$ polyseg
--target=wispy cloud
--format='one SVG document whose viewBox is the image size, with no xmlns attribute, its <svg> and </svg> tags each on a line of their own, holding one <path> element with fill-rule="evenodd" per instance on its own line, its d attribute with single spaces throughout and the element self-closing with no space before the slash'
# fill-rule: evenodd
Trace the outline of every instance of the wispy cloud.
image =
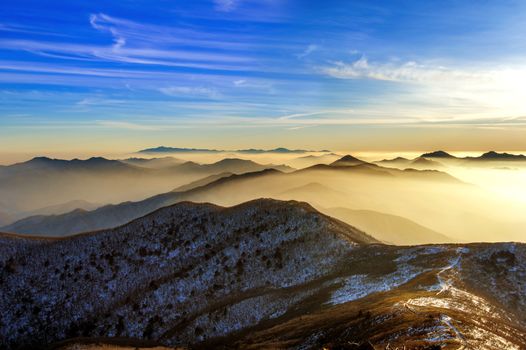
<svg viewBox="0 0 526 350">
<path fill-rule="evenodd" d="M 216 33 L 194 28 L 176 27 L 167 27 L 149 24 L 145 24 L 110 16 L 103 13 L 89 15 L 89 23 L 93 29 L 110 35 L 112 41 L 110 45 L 105 45 L 89 43 L 80 43 L 16 39 L 0 39 L 0 46 L 4 49 L 30 52 L 39 55 L 48 57 L 83 61 L 87 60 L 130 63 L 140 65 L 154 65 L 174 67 L 182 67 L 211 70 L 249 70 L 254 61 L 246 48 L 251 46 L 250 42 L 254 41 L 242 34 L 223 33 Z M 4 25 L 0 30 L 16 30 Z"/>
<path fill-rule="evenodd" d="M 106 128 L 117 129 L 133 130 L 142 131 L 153 131 L 160 130 L 159 126 L 154 126 L 150 125 L 133 123 L 132 122 L 120 121 L 103 120 L 95 122 L 98 125 Z"/>
<path fill-rule="evenodd" d="M 273 84 L 267 81 L 254 81 L 251 79 L 237 79 L 232 82 L 234 86 L 238 88 L 263 90 L 270 94 L 274 94 L 277 92 L 276 91 Z"/>
<path fill-rule="evenodd" d="M 401 82 L 426 83 L 436 83 L 462 80 L 485 81 L 489 82 L 491 76 L 486 72 L 452 69 L 442 66 L 435 66 L 422 64 L 412 61 L 401 63 L 370 63 L 367 58 L 363 57 L 351 63 L 345 63 L 341 61 L 333 62 L 332 66 L 322 67 L 324 73 L 337 78 L 346 79 L 368 79 Z"/>
<path fill-rule="evenodd" d="M 509 115 L 526 115 L 526 106 L 523 101 L 526 100 L 526 91 L 521 83 L 526 80 L 526 66 L 509 65 L 505 66 L 478 66 L 454 68 L 442 65 L 419 63 L 413 61 L 405 62 L 399 62 L 371 63 L 364 57 L 353 62 L 345 63 L 339 60 L 319 69 L 323 74 L 339 79 L 360 80 L 364 79 L 397 83 L 406 92 L 397 96 L 394 92 L 389 95 L 392 104 L 412 106 L 413 111 L 419 108 L 422 116 L 429 115 L 432 106 L 431 114 L 437 115 L 442 114 L 441 118 L 447 118 L 471 115 L 491 117 Z"/>
<path fill-rule="evenodd" d="M 114 21 L 116 20 L 104 14 L 91 14 L 89 20 L 92 27 L 98 30 L 107 31 L 111 33 L 114 38 L 114 43 L 113 47 L 116 51 L 121 48 L 125 45 L 126 41 L 124 37 L 120 35 L 119 31 L 114 27 L 103 24 L 109 21 Z M 105 22 L 101 24 L 101 20 Z"/>
<path fill-rule="evenodd" d="M 91 106 L 112 105 L 120 105 L 125 104 L 128 102 L 126 100 L 118 99 L 112 99 L 97 97 L 87 97 L 80 100 L 75 104 L 78 106 Z"/>
<path fill-rule="evenodd" d="M 232 11 L 236 9 L 240 2 L 240 0 L 213 0 L 215 5 L 216 10 L 224 12 L 228 12 Z"/>
<path fill-rule="evenodd" d="M 312 44 L 311 44 L 307 46 L 304 51 L 299 54 L 297 54 L 297 57 L 301 59 L 306 57 L 315 51 L 319 49 L 318 45 Z"/>
<path fill-rule="evenodd" d="M 220 97 L 220 93 L 216 89 L 204 87 L 175 86 L 168 87 L 159 88 L 160 92 L 166 95 L 174 97 L 195 96 L 203 96 L 208 98 L 215 99 Z"/>
</svg>

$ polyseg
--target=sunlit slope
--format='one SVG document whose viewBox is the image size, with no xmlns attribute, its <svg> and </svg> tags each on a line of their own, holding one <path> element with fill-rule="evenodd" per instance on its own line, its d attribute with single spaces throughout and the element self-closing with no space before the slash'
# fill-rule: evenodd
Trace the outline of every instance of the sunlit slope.
<svg viewBox="0 0 526 350">
<path fill-rule="evenodd" d="M 479 349 L 490 350 L 513 349 L 517 350 L 526 348 L 525 328 L 526 320 L 523 315 L 525 304 L 523 291 L 526 286 L 521 277 L 524 272 L 525 246 L 512 244 L 474 245 L 462 246 L 430 246 L 411 248 L 391 248 L 376 246 L 359 248 L 352 253 L 341 271 L 340 284 L 331 288 L 329 284 L 306 303 L 303 310 L 288 313 L 278 321 L 269 323 L 218 342 L 240 349 L 295 348 L 310 349 L 359 349 L 358 344 L 364 349 Z"/>
<path fill-rule="evenodd" d="M 331 216 L 339 219 L 367 232 L 376 238 L 384 242 L 400 245 L 407 245 L 452 242 L 453 239 L 433 230 L 418 224 L 408 219 L 399 216 L 387 214 L 369 210 L 354 210 L 340 207 L 336 208 L 321 209 L 321 211 Z"/>
<path fill-rule="evenodd" d="M 369 233 L 376 238 L 386 243 L 403 245 L 420 244 L 453 242 L 453 239 L 416 223 L 408 219 L 399 216 L 387 214 L 370 210 L 355 210 L 343 207 L 335 208 L 325 208 L 319 205 L 320 201 L 328 202 L 327 197 L 334 203 L 344 203 L 348 200 L 348 196 L 344 193 L 322 185 L 318 183 L 311 183 L 285 191 L 275 196 L 275 198 L 282 199 L 294 199 L 308 202 L 314 206 L 319 210 L 331 216 L 339 219 Z"/>
</svg>

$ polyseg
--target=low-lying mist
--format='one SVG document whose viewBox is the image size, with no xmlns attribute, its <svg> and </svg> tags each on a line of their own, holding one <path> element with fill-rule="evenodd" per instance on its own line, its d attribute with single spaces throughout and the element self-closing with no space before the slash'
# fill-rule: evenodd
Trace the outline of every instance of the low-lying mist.
<svg viewBox="0 0 526 350">
<path fill-rule="evenodd" d="M 199 182 L 194 186 L 204 186 L 198 191 L 190 191 L 184 198 L 188 200 L 230 206 L 253 199 L 264 197 L 286 200 L 306 201 L 322 212 L 351 224 L 388 243 L 411 244 L 442 242 L 505 241 L 525 241 L 526 217 L 526 167 L 469 167 L 443 162 L 439 171 L 402 170 L 391 167 L 368 164 L 342 167 L 328 166 L 307 168 L 315 164 L 328 164 L 339 158 L 338 154 L 332 154 L 281 155 L 265 154 L 261 155 L 231 154 L 173 155 L 184 163 L 192 157 L 203 163 L 217 161 L 226 157 L 251 160 L 261 164 L 284 164 L 304 170 L 281 172 L 277 171 L 250 176 L 238 175 L 217 183 Z M 208 176 L 218 175 L 211 170 L 185 172 L 175 171 L 166 172 L 133 166 L 140 171 L 106 171 L 98 174 L 88 173 L 45 173 L 36 180 L 29 183 L 22 178 L 11 179 L 9 183 L 2 184 L 3 193 L 0 202 L 0 214 L 13 216 L 13 207 L 21 213 L 74 200 L 81 200 L 100 205 L 140 199 L 173 190 L 178 187 Z M 240 175 L 247 171 L 232 171 Z M 232 176 L 229 171 L 224 177 Z"/>
</svg>

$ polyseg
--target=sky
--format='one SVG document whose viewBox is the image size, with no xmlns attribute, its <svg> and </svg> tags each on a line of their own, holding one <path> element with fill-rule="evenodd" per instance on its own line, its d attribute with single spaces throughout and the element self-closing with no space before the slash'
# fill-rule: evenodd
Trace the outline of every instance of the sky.
<svg viewBox="0 0 526 350">
<path fill-rule="evenodd" d="M 526 2 L 505 0 L 378 1 L 222 0 L 170 1 L 162 0 L 80 1 L 53 1 L 5 0 L 0 8 L 0 154 L 43 154 L 55 152 L 95 153 L 132 151 L 157 145 L 222 149 L 291 147 L 296 148 L 371 151 L 406 151 L 444 149 L 449 151 L 526 150 Z"/>
</svg>

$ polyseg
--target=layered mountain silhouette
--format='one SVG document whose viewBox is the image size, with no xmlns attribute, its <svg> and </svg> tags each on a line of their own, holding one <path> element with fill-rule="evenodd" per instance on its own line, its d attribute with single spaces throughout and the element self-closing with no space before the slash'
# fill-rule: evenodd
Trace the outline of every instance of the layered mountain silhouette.
<svg viewBox="0 0 526 350">
<path fill-rule="evenodd" d="M 512 154 L 508 153 L 498 153 L 494 151 L 490 151 L 485 153 L 478 157 L 469 157 L 466 159 L 475 160 L 479 160 L 500 161 L 526 161 L 526 155 L 519 154 L 519 155 Z"/>
<path fill-rule="evenodd" d="M 410 162 L 408 165 L 411 167 L 414 167 L 418 169 L 435 169 L 443 167 L 444 166 L 440 163 L 434 160 L 427 159 L 422 157 L 418 157 Z"/>
<path fill-rule="evenodd" d="M 401 169 L 412 168 L 422 170 L 432 170 L 441 169 L 445 166 L 436 160 L 434 159 L 440 159 L 440 157 L 432 157 L 426 158 L 422 156 L 413 159 L 409 159 L 402 157 L 398 157 L 391 159 L 387 159 L 375 162 L 377 164 L 383 166 L 401 168 Z"/>
<path fill-rule="evenodd" d="M 247 160 L 235 158 L 227 158 L 211 164 L 200 164 L 189 161 L 177 166 L 175 169 L 181 172 L 200 173 L 207 174 L 217 174 L 227 172 L 236 173 L 236 174 L 263 170 L 269 168 L 275 169 L 286 172 L 294 170 L 293 168 L 283 165 L 262 165 L 250 160 Z"/>
<path fill-rule="evenodd" d="M 422 154 L 420 157 L 423 158 L 430 158 L 449 159 L 453 159 L 458 158 L 444 151 L 438 150 L 440 151 L 436 151 Z"/>
<path fill-rule="evenodd" d="M 286 162 L 289 165 L 295 168 L 303 168 L 318 164 L 329 164 L 341 158 L 341 156 L 337 154 L 333 153 L 326 153 L 328 154 L 316 155 L 309 155 L 295 158 Z"/>
<path fill-rule="evenodd" d="M 503 162 L 510 161 L 526 161 L 526 155 L 520 154 L 501 153 L 493 151 L 489 151 L 477 157 L 456 157 L 446 152 L 442 151 L 434 151 L 436 152 L 426 153 L 421 155 L 420 158 L 433 159 L 454 160 L 467 163 L 473 161 Z"/>
<path fill-rule="evenodd" d="M 0 168 L 0 185 L 1 201 L 14 213 L 32 212 L 40 208 L 52 206 L 79 199 L 96 203 L 117 203 L 127 200 L 135 200 L 173 189 L 206 176 L 227 172 L 236 174 L 273 168 L 285 171 L 293 171 L 290 167 L 282 165 L 264 165 L 249 160 L 235 159 L 226 159 L 210 164 L 200 164 L 192 162 L 181 162 L 172 158 L 113 160 L 98 157 L 85 160 L 66 160 L 38 157 L 29 161 Z"/>
<path fill-rule="evenodd" d="M 141 201 L 133 202 L 125 202 L 115 205 L 107 205 L 91 211 L 77 210 L 61 215 L 44 216 L 42 215 L 25 218 L 3 228 L 4 231 L 9 232 L 40 235 L 53 235 L 60 236 L 114 227 L 124 224 L 132 220 L 147 214 L 162 207 L 186 200 L 196 200 L 201 194 L 231 182 L 241 181 L 261 176 L 270 175 L 283 174 L 276 169 L 268 169 L 258 172 L 241 174 L 220 178 L 203 186 L 197 187 L 189 186 L 192 188 L 187 191 L 181 192 L 173 191 L 151 197 Z"/>
<path fill-rule="evenodd" d="M 93 345 L 108 337 L 153 342 L 172 347 L 248 349 L 276 348 L 331 349 L 367 346 L 371 349 L 404 348 L 436 349 L 441 348 L 508 349 L 526 347 L 526 297 L 521 291 L 526 290 L 526 246 L 519 244 L 430 245 L 411 247 L 400 247 L 378 244 L 374 238 L 355 228 L 318 212 L 306 203 L 261 199 L 228 208 L 186 202 L 163 208 L 120 227 L 59 239 L 38 239 L 9 235 L 0 235 L 0 278 L 2 285 L 0 308 L 9 312 L 0 313 L 0 339 L 5 350 L 24 348 L 38 349 L 66 339 L 93 339 Z"/>
<path fill-rule="evenodd" d="M 49 235 L 65 235 L 114 227 L 120 225 L 164 206 L 187 200 L 202 202 L 223 200 L 221 203 L 233 204 L 267 195 L 269 194 L 264 185 L 258 187 L 257 183 L 271 179 L 280 178 L 283 185 L 296 183 L 295 178 L 317 173 L 321 171 L 349 176 L 361 175 L 386 177 L 396 179 L 415 179 L 431 181 L 459 182 L 447 174 L 433 171 L 403 171 L 395 169 L 382 168 L 376 165 L 361 164 L 356 166 L 330 165 L 320 165 L 290 173 L 283 173 L 274 169 L 269 169 L 237 175 L 225 176 L 218 176 L 217 180 L 211 181 L 215 178 L 206 177 L 196 184 L 192 184 L 177 191 L 168 192 L 135 202 L 126 202 L 116 205 L 107 205 L 92 211 L 77 210 L 67 214 L 48 216 L 34 216 L 23 219 L 2 228 L 6 232 Z M 224 162 L 219 162 L 212 165 L 215 171 L 222 173 L 223 166 Z M 246 189 L 244 183 L 251 183 Z"/>
<path fill-rule="evenodd" d="M 444 151 L 435 151 L 433 152 L 425 153 L 413 159 L 409 159 L 402 157 L 396 157 L 392 159 L 385 159 L 373 163 L 384 166 L 391 166 L 399 168 L 433 169 L 440 169 L 444 167 L 444 164 L 449 164 L 457 166 L 480 166 L 493 163 L 506 164 L 511 161 L 515 165 L 520 164 L 526 164 L 526 155 L 519 154 L 501 153 L 490 151 L 476 157 L 458 157 Z M 524 163 L 520 162 L 525 161 Z"/>
<path fill-rule="evenodd" d="M 172 147 L 160 146 L 158 147 L 145 149 L 138 152 L 141 153 L 237 153 L 252 154 L 273 153 L 290 154 L 299 153 L 326 152 L 330 152 L 329 150 L 325 150 L 317 151 L 313 150 L 295 149 L 290 149 L 282 147 L 277 147 L 279 148 L 264 150 L 266 149 L 255 149 L 225 150 L 210 149 L 190 148 L 184 148 Z"/>
</svg>

